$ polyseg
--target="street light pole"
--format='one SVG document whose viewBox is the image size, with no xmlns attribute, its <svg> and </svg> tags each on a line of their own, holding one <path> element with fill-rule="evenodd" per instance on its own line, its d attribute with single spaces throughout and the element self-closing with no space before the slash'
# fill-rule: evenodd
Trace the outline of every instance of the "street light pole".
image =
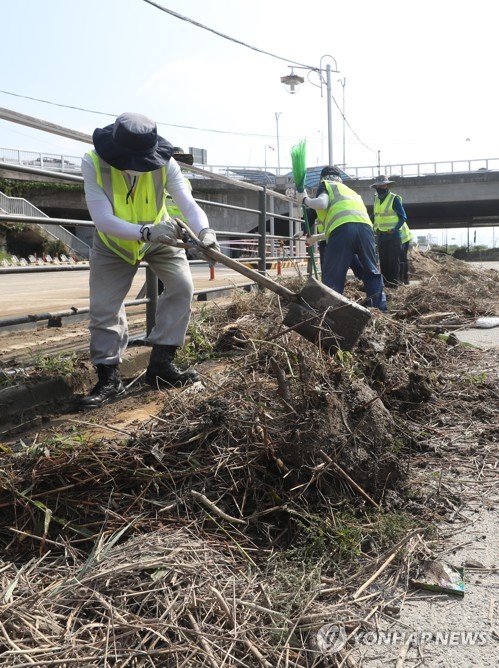
<svg viewBox="0 0 499 668">
<path fill-rule="evenodd" d="M 326 81 L 327 103 L 327 113 L 328 135 L 328 149 L 329 165 L 334 165 L 333 156 L 333 146 L 332 123 L 332 99 L 331 76 L 331 67 L 329 63 L 327 63 L 326 68 Z"/>
<path fill-rule="evenodd" d="M 342 122 L 343 134 L 342 138 L 343 148 L 343 169 L 346 169 L 346 156 L 345 133 L 346 127 L 345 104 L 345 94 L 346 76 L 342 79 L 337 80 L 342 84 L 342 116 L 343 124 Z"/>
<path fill-rule="evenodd" d="M 265 147 L 264 151 L 265 169 L 265 175 L 267 172 L 267 148 L 272 149 L 270 150 L 275 151 L 274 147 L 270 145 L 266 144 Z"/>
<path fill-rule="evenodd" d="M 324 83 L 326 87 L 327 101 L 327 116 L 328 138 L 328 156 L 330 165 L 334 165 L 333 156 L 332 110 L 332 98 L 331 71 L 338 72 L 336 61 L 331 55 L 323 55 L 320 60 L 319 68 L 300 66 L 289 66 L 291 69 L 291 74 L 283 77 L 281 77 L 281 81 L 289 92 L 293 94 L 297 92 L 304 79 L 294 73 L 294 69 L 303 69 L 308 70 L 308 76 L 310 83 L 321 88 L 321 96 Z M 309 75 L 315 72 L 319 77 L 319 84 L 316 84 L 311 81 Z M 335 68 L 333 71 L 329 61 L 324 68 L 322 63 L 325 58 L 333 59 Z M 324 71 L 326 75 L 325 82 L 323 75 Z"/>
<path fill-rule="evenodd" d="M 274 198 L 271 194 L 268 201 L 269 205 L 269 211 L 271 215 L 269 219 L 269 229 L 271 244 L 271 256 L 274 257 L 274 245 L 275 225 L 275 220 L 273 215 L 274 211 Z M 265 179 L 266 183 L 271 183 L 267 173 L 267 148 L 275 152 L 275 150 L 273 146 L 266 144 L 264 149 L 265 153 Z"/>
<path fill-rule="evenodd" d="M 279 132 L 279 118 L 282 112 L 275 112 L 276 126 L 276 132 L 277 154 L 277 175 L 280 175 L 280 153 Z"/>
</svg>

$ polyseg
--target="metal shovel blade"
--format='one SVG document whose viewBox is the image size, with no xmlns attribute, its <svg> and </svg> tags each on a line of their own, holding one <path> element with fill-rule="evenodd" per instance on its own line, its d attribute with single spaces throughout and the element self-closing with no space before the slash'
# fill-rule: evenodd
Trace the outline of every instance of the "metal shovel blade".
<svg viewBox="0 0 499 668">
<path fill-rule="evenodd" d="M 213 248 L 203 248 L 203 253 L 212 260 L 219 262 L 256 282 L 260 286 L 271 290 L 279 295 L 290 304 L 284 323 L 309 340 L 319 345 L 327 352 L 333 352 L 338 349 L 351 351 L 372 315 L 369 310 L 353 302 L 311 277 L 299 293 L 293 292 L 283 285 L 227 256 Z M 177 219 L 179 225 L 198 246 L 199 240 L 186 224 Z"/>
<path fill-rule="evenodd" d="M 283 321 L 286 326 L 291 327 L 305 338 L 318 345 L 327 352 L 331 353 L 339 349 L 349 351 L 353 348 L 371 317 L 370 310 L 352 301 L 321 283 L 311 276 L 306 284 L 298 294 L 300 300 L 291 304 Z"/>
</svg>

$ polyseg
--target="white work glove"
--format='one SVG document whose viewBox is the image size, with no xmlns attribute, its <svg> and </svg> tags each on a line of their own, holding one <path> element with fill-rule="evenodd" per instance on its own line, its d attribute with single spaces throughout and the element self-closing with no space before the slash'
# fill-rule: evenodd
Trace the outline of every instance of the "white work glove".
<svg viewBox="0 0 499 668">
<path fill-rule="evenodd" d="M 215 231 L 210 228 L 203 228 L 199 233 L 198 237 L 202 247 L 207 248 L 212 248 L 220 253 L 220 246 L 217 239 Z"/>
<path fill-rule="evenodd" d="M 160 243 L 176 247 L 178 239 L 182 239 L 182 231 L 176 222 L 172 220 L 168 220 L 166 221 L 154 224 L 145 224 L 140 229 L 140 239 L 145 242 Z"/>
<path fill-rule="evenodd" d="M 189 247 L 189 251 L 192 257 L 196 259 L 208 262 L 209 267 L 213 267 L 217 261 L 207 256 L 203 250 L 203 248 L 211 248 L 221 253 L 220 246 L 217 240 L 215 232 L 210 228 L 205 228 L 199 232 L 198 237 L 200 243 L 199 245 L 195 244 Z"/>
<path fill-rule="evenodd" d="M 304 205 L 304 201 L 308 196 L 306 189 L 304 191 L 300 192 L 296 191 L 295 198 L 296 202 L 298 206 Z"/>
<path fill-rule="evenodd" d="M 320 233 L 322 234 L 309 235 L 311 236 L 306 237 L 305 242 L 306 246 L 308 247 L 312 246 L 321 241 L 325 239 L 325 233 Z"/>
</svg>

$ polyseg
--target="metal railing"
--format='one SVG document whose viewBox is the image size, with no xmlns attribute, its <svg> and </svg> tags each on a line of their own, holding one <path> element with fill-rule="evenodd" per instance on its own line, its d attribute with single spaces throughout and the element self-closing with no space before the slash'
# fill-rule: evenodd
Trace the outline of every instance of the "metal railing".
<svg viewBox="0 0 499 668">
<path fill-rule="evenodd" d="M 443 161 L 430 161 L 418 163 L 399 163 L 380 165 L 356 166 L 348 166 L 343 169 L 352 179 L 373 179 L 381 173 L 388 176 L 407 177 L 417 177 L 441 174 L 464 173 L 483 171 L 499 171 L 499 158 L 485 158 L 481 159 Z M 271 187 L 282 182 L 292 182 L 292 166 L 282 166 L 214 165 L 202 165 L 203 173 L 197 176 L 201 178 L 209 178 L 215 176 L 225 176 L 234 181 L 244 181 L 263 186 Z M 38 168 L 50 171 L 72 174 L 81 174 L 81 156 L 70 156 L 48 153 L 42 153 L 10 148 L 0 148 L 0 162 Z"/>
<path fill-rule="evenodd" d="M 381 165 L 357 166 L 348 166 L 343 169 L 350 179 L 373 179 L 380 174 L 384 174 L 388 176 L 409 177 L 418 177 L 432 175 L 460 173 L 469 173 L 485 171 L 499 171 L 499 158 L 486 158 L 480 159 L 445 161 L 432 161 L 417 163 L 400 163 Z M 257 166 L 253 167 L 233 165 L 225 166 L 214 166 L 204 166 L 204 169 L 210 171 L 214 174 L 223 174 L 232 178 L 255 183 L 265 186 L 274 186 L 293 182 L 292 167 L 283 167 L 279 169 L 274 166 L 261 167 Z"/>
<path fill-rule="evenodd" d="M 28 151 L 20 149 L 0 148 L 0 162 L 29 166 L 58 172 L 81 173 L 81 156 L 67 156 L 42 152 Z"/>
<path fill-rule="evenodd" d="M 49 217 L 35 206 L 23 198 L 13 197 L 8 196 L 0 191 L 0 210 L 10 214 L 22 217 L 25 219 L 17 222 L 34 224 L 44 229 L 55 241 L 59 240 L 83 259 L 88 259 L 90 249 L 88 245 L 66 229 L 60 225 L 47 224 L 39 219 L 49 220 Z"/>
<path fill-rule="evenodd" d="M 499 159 L 490 158 L 488 159 L 479 159 L 412 163 L 403 163 L 379 166 L 359 167 L 347 167 L 346 171 L 351 178 L 359 179 L 366 178 L 373 179 L 380 174 L 383 174 L 390 177 L 418 177 L 449 174 L 460 173 L 468 173 L 494 171 L 499 170 Z"/>
<path fill-rule="evenodd" d="M 271 268 L 278 268 L 280 262 L 301 262 L 307 259 L 305 244 L 297 238 L 297 233 L 301 231 L 301 219 L 275 212 L 272 200 L 276 198 L 292 203 L 289 198 L 281 194 L 253 184 L 230 179 L 224 175 L 211 174 L 193 165 L 189 170 L 213 179 L 231 183 L 243 189 L 258 191 L 258 207 L 253 209 L 210 201 L 205 203 L 215 206 L 243 212 L 255 216 L 258 232 L 253 233 L 217 231 L 222 249 L 229 254 L 235 255 L 237 260 L 254 268 L 264 275 Z M 145 287 L 134 300 L 125 303 L 126 307 L 146 304 L 146 333 L 149 334 L 155 324 L 155 313 L 158 295 L 158 279 L 145 262 L 140 265 L 146 267 L 146 282 Z M 88 313 L 88 307 L 53 313 L 41 313 L 4 319 L 0 319 L 0 328 L 54 318 L 61 318 Z M 0 267 L 0 274 L 13 273 L 89 270 L 88 264 L 59 265 L 6 266 Z M 18 214 L 4 214 L 0 212 L 0 221 L 8 224 L 17 225 L 22 223 L 33 222 L 34 216 L 21 213 L 26 211 L 20 198 L 6 198 L 18 201 Z M 277 235 L 273 233 L 273 221 L 270 227 L 270 234 L 267 230 L 268 222 L 276 219 L 285 220 L 289 226 L 289 235 Z M 76 227 L 95 227 L 91 221 L 65 220 L 67 224 Z M 58 226 L 62 220 L 45 217 L 47 226 Z M 244 287 L 248 289 L 249 284 L 226 286 L 217 289 L 224 291 Z M 247 245 L 248 257 L 242 257 L 240 244 Z M 198 290 L 197 294 L 206 294 L 217 290 L 209 288 Z M 189 261 L 194 264 L 200 264 L 200 261 Z M 202 204 L 203 200 L 195 200 Z M 62 173 L 58 178 L 64 178 Z"/>
</svg>

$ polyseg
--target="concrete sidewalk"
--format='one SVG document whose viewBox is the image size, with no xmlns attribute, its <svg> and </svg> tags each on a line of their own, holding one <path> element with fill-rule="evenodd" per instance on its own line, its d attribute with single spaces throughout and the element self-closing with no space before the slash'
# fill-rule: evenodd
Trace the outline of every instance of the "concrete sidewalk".
<svg viewBox="0 0 499 668">
<path fill-rule="evenodd" d="M 488 329 L 476 328 L 472 328 L 460 330 L 457 330 L 453 332 L 459 340 L 459 341 L 471 344 L 481 349 L 485 350 L 491 348 L 499 348 L 499 326 Z"/>
</svg>

